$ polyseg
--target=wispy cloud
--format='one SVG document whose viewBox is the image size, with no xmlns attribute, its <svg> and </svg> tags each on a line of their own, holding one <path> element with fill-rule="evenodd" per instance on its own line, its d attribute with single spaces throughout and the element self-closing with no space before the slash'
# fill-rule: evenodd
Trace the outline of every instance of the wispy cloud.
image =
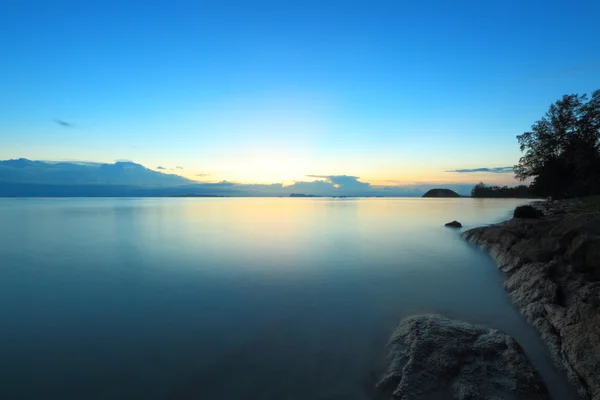
<svg viewBox="0 0 600 400">
<path fill-rule="evenodd" d="M 338 184 L 351 182 L 355 182 L 360 178 L 356 176 L 342 175 L 307 175 L 305 176 L 310 177 L 324 179 L 331 182 L 335 184 L 337 183 Z"/>
<path fill-rule="evenodd" d="M 513 173 L 513 169 L 512 165 L 507 167 L 500 167 L 488 168 L 486 167 L 470 169 L 459 169 L 446 171 L 444 172 L 463 173 L 476 173 L 480 172 L 493 173 Z"/>
<path fill-rule="evenodd" d="M 57 119 L 53 119 L 53 123 L 54 122 L 60 126 L 66 128 L 74 128 L 75 126 L 75 125 L 69 122 L 63 120 Z"/>
<path fill-rule="evenodd" d="M 47 164 L 55 164 L 66 163 L 78 165 L 89 166 L 99 166 L 105 164 L 100 162 L 86 161 L 70 159 L 62 159 L 60 160 L 38 160 L 40 161 Z"/>
<path fill-rule="evenodd" d="M 183 170 L 184 168 L 180 166 L 177 166 L 176 169 Z"/>
<path fill-rule="evenodd" d="M 195 176 L 200 177 L 208 176 L 211 174 L 205 173 L 198 173 L 200 174 L 195 174 Z"/>
<path fill-rule="evenodd" d="M 161 170 L 166 170 L 166 168 L 161 166 L 157 166 L 156 169 Z"/>
</svg>

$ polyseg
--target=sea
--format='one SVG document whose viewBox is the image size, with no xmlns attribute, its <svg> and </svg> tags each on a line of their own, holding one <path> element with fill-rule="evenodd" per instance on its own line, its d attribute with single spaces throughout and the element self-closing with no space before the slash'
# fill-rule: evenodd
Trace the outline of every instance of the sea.
<svg viewBox="0 0 600 400">
<path fill-rule="evenodd" d="M 503 288 L 504 278 L 489 255 L 460 238 L 463 230 L 509 219 L 515 206 L 529 202 L 521 199 L 421 198 L 0 198 L 0 399 L 81 399 L 336 400 L 367 400 L 378 375 L 387 340 L 402 318 L 416 314 L 433 313 L 505 331 L 519 342 L 556 399 L 575 399 L 562 373 L 553 367 L 549 353 L 535 331 L 516 310 Z M 445 228 L 445 222 L 460 220 L 464 229 Z"/>
</svg>

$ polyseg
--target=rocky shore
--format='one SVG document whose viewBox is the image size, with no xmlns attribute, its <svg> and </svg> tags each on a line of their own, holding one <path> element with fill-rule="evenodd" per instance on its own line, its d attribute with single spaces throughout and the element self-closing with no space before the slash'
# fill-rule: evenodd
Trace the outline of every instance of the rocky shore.
<svg viewBox="0 0 600 400">
<path fill-rule="evenodd" d="M 538 331 L 548 346 L 558 366 L 566 371 L 568 377 L 582 399 L 600 400 L 600 213 L 582 211 L 575 202 L 540 202 L 532 204 L 542 212 L 543 216 L 539 218 L 514 218 L 499 224 L 464 231 L 463 237 L 487 251 L 495 258 L 499 267 L 507 276 L 505 286 L 515 304 L 526 318 Z"/>
</svg>

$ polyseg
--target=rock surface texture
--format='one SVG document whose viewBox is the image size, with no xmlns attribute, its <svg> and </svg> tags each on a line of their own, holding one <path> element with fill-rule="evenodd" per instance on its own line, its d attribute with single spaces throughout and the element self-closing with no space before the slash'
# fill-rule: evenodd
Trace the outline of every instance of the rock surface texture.
<svg viewBox="0 0 600 400">
<path fill-rule="evenodd" d="M 600 400 L 600 213 L 572 213 L 567 209 L 552 205 L 557 210 L 540 219 L 513 219 L 497 225 L 472 229 L 465 232 L 463 237 L 488 251 L 496 260 L 500 269 L 508 275 L 505 286 L 513 301 L 527 319 L 538 331 L 551 350 L 557 365 L 566 371 L 569 379 L 583 399 Z M 548 213 L 549 205 L 545 205 L 544 213 Z"/>
<path fill-rule="evenodd" d="M 393 400 L 470 399 L 521 399 L 526 400 L 549 399 L 547 389 L 515 340 L 499 330 L 482 328 L 464 322 L 454 321 L 435 315 L 422 315 L 404 319 L 393 334 L 387 346 L 387 369 L 377 387 L 377 400 Z"/>
</svg>

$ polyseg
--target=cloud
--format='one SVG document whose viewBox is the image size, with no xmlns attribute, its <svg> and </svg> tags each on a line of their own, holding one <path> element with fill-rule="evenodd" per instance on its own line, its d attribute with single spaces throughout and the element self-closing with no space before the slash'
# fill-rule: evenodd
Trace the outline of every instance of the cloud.
<svg viewBox="0 0 600 400">
<path fill-rule="evenodd" d="M 236 184 L 235 183 L 224 180 L 217 183 L 213 183 L 208 185 L 224 187 L 229 187 L 236 186 Z"/>
<path fill-rule="evenodd" d="M 292 184 L 285 187 L 288 192 L 308 194 L 319 195 L 325 195 L 325 193 L 332 194 L 334 193 L 336 189 L 332 183 L 324 180 L 318 180 L 311 182 L 301 181 L 297 181 Z"/>
<path fill-rule="evenodd" d="M 176 169 L 183 170 L 184 168 L 180 166 L 177 166 Z"/>
<path fill-rule="evenodd" d="M 192 194 L 204 194 L 234 196 L 278 196 L 287 197 L 292 193 L 322 196 L 339 196 L 360 197 L 365 196 L 410 197 L 421 196 L 430 189 L 440 187 L 451 189 L 460 194 L 468 195 L 478 179 L 473 179 L 474 183 L 414 182 L 409 185 L 393 181 L 380 185 L 360 181 L 358 176 L 344 175 L 307 175 L 307 180 L 296 181 L 286 187 L 282 183 L 256 184 L 222 181 L 213 183 L 189 180 L 172 173 L 166 174 L 155 171 L 168 169 L 159 165 L 153 170 L 149 170 L 138 164 L 131 163 L 126 165 L 119 164 L 75 163 L 61 162 L 47 163 L 23 159 L 15 160 L 0 161 L 0 195 L 26 195 L 28 189 L 24 185 L 38 185 L 36 193 L 40 195 L 72 194 L 77 195 L 89 194 L 110 196 L 114 195 L 133 196 Z M 458 172 L 497 172 L 506 171 L 511 167 L 498 167 L 454 170 Z M 210 175 L 205 173 L 197 173 L 198 177 Z M 57 185 L 64 185 L 62 189 L 56 189 Z"/>
<path fill-rule="evenodd" d="M 324 182 L 330 183 L 335 189 L 346 190 L 367 190 L 371 187 L 370 183 L 361 182 L 357 179 L 361 179 L 357 176 L 341 175 L 307 175 L 307 177 L 317 178 L 324 179 Z"/>
<path fill-rule="evenodd" d="M 74 128 L 75 126 L 71 123 L 67 122 L 63 120 L 57 119 L 53 119 L 53 123 L 54 122 L 62 127 L 67 128 Z"/>
<path fill-rule="evenodd" d="M 513 168 L 514 167 L 511 166 L 507 167 L 501 167 L 489 168 L 485 167 L 472 169 L 459 169 L 446 171 L 444 172 L 463 173 L 475 173 L 479 172 L 496 173 L 513 173 Z"/>
<path fill-rule="evenodd" d="M 334 184 L 339 184 L 351 182 L 356 182 L 360 178 L 355 176 L 341 175 L 305 175 L 308 177 L 319 178 L 324 179 Z"/>
<path fill-rule="evenodd" d="M 179 176 L 165 174 L 145 168 L 141 165 L 130 162 L 116 162 L 112 164 L 104 164 L 80 162 L 59 162 L 49 163 L 38 161 L 23 159 L 0 161 L 0 183 L 24 184 L 69 185 L 75 186 L 96 185 L 98 188 L 103 185 L 114 185 L 146 187 L 163 187 L 195 184 L 195 182 Z"/>
<path fill-rule="evenodd" d="M 67 159 L 63 159 L 61 160 L 38 160 L 41 162 L 48 164 L 69 164 L 85 166 L 99 166 L 103 164 L 104 163 L 99 162 L 87 161 L 75 160 Z"/>
</svg>

